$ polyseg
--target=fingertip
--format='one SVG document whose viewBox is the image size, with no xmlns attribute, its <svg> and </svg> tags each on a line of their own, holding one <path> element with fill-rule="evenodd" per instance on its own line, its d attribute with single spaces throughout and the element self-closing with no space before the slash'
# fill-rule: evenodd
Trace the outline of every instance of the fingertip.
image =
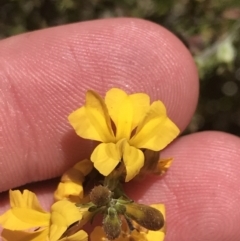
<svg viewBox="0 0 240 241">
<path fill-rule="evenodd" d="M 84 22 L 52 28 L 20 35 L 2 41 L 0 47 L 1 54 L 4 59 L 3 70 L 10 67 L 6 60 L 11 61 L 12 72 L 10 78 L 16 84 L 24 82 L 31 90 L 34 84 L 39 90 L 46 91 L 46 87 L 40 86 L 46 84 L 54 86 L 62 97 L 58 102 L 62 104 L 63 100 L 67 100 L 67 106 L 77 106 L 83 101 L 86 90 L 90 88 L 105 94 L 110 87 L 118 87 L 130 92 L 147 92 L 153 100 L 160 99 L 167 105 L 169 114 L 181 129 L 185 128 L 193 114 L 198 98 L 198 78 L 196 66 L 190 53 L 179 39 L 169 31 L 157 24 L 145 20 L 132 18 L 118 18 Z M 56 97 L 57 92 L 52 92 L 53 96 Z M 14 73 L 14 69 L 19 70 Z"/>
</svg>

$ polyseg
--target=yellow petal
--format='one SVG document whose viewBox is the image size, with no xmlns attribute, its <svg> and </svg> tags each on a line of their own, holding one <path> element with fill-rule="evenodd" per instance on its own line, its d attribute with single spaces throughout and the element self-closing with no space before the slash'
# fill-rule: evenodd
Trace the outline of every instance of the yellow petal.
<svg viewBox="0 0 240 241">
<path fill-rule="evenodd" d="M 82 230 L 79 231 L 72 235 L 71 236 L 65 237 L 59 240 L 60 241 L 88 241 L 88 236 L 86 232 Z"/>
<path fill-rule="evenodd" d="M 51 241 L 56 241 L 60 239 L 63 234 L 67 229 L 67 227 L 65 226 L 61 226 L 54 224 L 53 223 L 50 227 L 50 231 L 49 236 Z"/>
<path fill-rule="evenodd" d="M 142 120 L 146 114 L 150 107 L 150 99 L 148 95 L 143 93 L 138 93 L 130 95 L 130 97 L 132 101 L 134 112 L 132 127 L 132 130 L 137 127 Z"/>
<path fill-rule="evenodd" d="M 156 241 L 154 240 L 159 241 L 163 241 L 165 237 L 165 233 L 161 231 L 149 231 L 146 235 L 145 233 L 146 239 L 148 241 L 154 241 L 152 240 Z"/>
<path fill-rule="evenodd" d="M 69 169 L 62 175 L 61 180 L 61 182 L 70 182 L 81 183 L 83 182 L 85 178 L 81 171 L 78 170 L 73 167 Z"/>
<path fill-rule="evenodd" d="M 94 166 L 102 175 L 106 176 L 110 174 L 117 165 L 121 159 L 121 154 L 116 144 L 112 143 L 101 143 L 95 148 L 91 156 L 91 159 L 94 164 Z"/>
<path fill-rule="evenodd" d="M 77 134 L 83 138 L 105 142 L 109 142 L 114 141 L 115 138 L 112 131 L 110 118 L 105 104 L 101 97 L 96 93 L 92 91 L 88 91 L 86 94 L 86 104 L 82 107 L 69 115 L 68 119 L 71 124 L 75 130 Z"/>
<path fill-rule="evenodd" d="M 79 201 L 79 199 L 83 198 L 83 188 L 82 183 L 66 182 L 60 182 L 58 186 L 56 191 L 54 193 L 54 199 L 56 200 L 60 200 L 67 199 L 71 201 L 75 201 L 73 200 Z"/>
<path fill-rule="evenodd" d="M 134 178 L 139 172 L 142 167 L 143 167 L 144 163 L 144 155 L 142 151 L 134 147 L 129 145 L 128 142 L 125 142 L 123 149 L 123 159 L 126 169 L 126 176 L 125 181 L 127 182 Z"/>
<path fill-rule="evenodd" d="M 0 223 L 2 227 L 11 230 L 23 230 L 35 227 L 38 227 L 34 224 L 30 223 L 27 222 L 27 223 L 23 221 L 18 218 L 13 214 L 11 209 L 7 211 L 2 215 L 0 217 Z"/>
<path fill-rule="evenodd" d="M 83 106 L 70 114 L 68 117 L 68 119 L 70 123 L 78 135 L 83 138 L 88 139 L 100 141 L 102 141 L 101 135 L 99 134 L 97 130 L 92 124 L 89 119 L 87 115 L 85 106 Z"/>
<path fill-rule="evenodd" d="M 146 113 L 149 107 L 149 96 L 145 94 L 141 93 L 133 94 L 128 96 L 122 89 L 113 88 L 106 93 L 105 101 L 110 115 L 116 127 L 116 139 L 119 140 L 123 138 L 129 139 L 132 131 L 138 124 L 142 119 Z"/>
<path fill-rule="evenodd" d="M 27 208 L 34 209 L 34 210 L 46 213 L 41 207 L 35 194 L 32 192 L 28 190 L 24 190 L 22 194 L 19 190 L 13 190 L 15 191 L 10 190 L 9 192 L 10 202 L 11 207 L 25 207 Z"/>
<path fill-rule="evenodd" d="M 44 226 L 48 226 L 49 222 L 49 213 L 43 213 L 33 210 L 32 210 L 25 208 L 16 208 L 18 207 L 12 209 L 12 211 L 13 215 L 24 222 L 28 223 L 32 225 L 32 227 Z"/>
<path fill-rule="evenodd" d="M 83 160 L 77 163 L 71 168 L 64 173 L 61 178 L 61 181 L 58 186 L 56 192 L 55 190 L 54 196 L 55 200 L 58 200 L 67 199 L 72 202 L 79 202 L 81 198 L 82 199 L 84 194 L 83 192 L 83 188 L 82 184 L 85 180 L 85 176 L 89 174 L 93 168 L 93 164 L 90 160 L 86 159 Z"/>
<path fill-rule="evenodd" d="M 132 145 L 138 148 L 144 148 L 156 151 L 160 150 L 167 146 L 171 141 L 176 138 L 180 131 L 176 125 L 168 118 L 166 113 L 166 109 L 164 105 L 161 101 L 156 101 L 152 103 L 150 108 L 142 122 L 141 122 L 137 128 L 136 133 L 129 142 L 131 146 Z"/>
<path fill-rule="evenodd" d="M 2 232 L 2 235 L 3 241 L 47 241 L 48 239 L 48 229 L 44 229 L 33 232 L 21 231 L 14 231 L 6 229 L 5 228 Z"/>
<path fill-rule="evenodd" d="M 73 168 L 80 171 L 84 176 L 86 176 L 92 171 L 93 167 L 93 165 L 91 161 L 87 159 L 85 159 L 75 164 Z"/>
<path fill-rule="evenodd" d="M 57 202 L 52 205 L 51 210 L 51 216 L 50 237 L 50 241 L 54 241 L 58 240 L 67 229 L 70 225 L 82 219 L 82 214 L 80 213 L 78 208 L 72 203 L 66 200 L 62 200 Z"/>
<path fill-rule="evenodd" d="M 9 190 L 10 199 L 10 203 L 12 208 L 0 216 L 0 223 L 4 228 L 12 230 L 22 230 L 31 228 L 36 227 L 41 227 L 48 226 L 50 218 L 50 214 L 46 212 L 41 208 L 39 203 L 35 194 L 27 190 L 22 193 L 18 190 L 14 191 Z"/>
</svg>

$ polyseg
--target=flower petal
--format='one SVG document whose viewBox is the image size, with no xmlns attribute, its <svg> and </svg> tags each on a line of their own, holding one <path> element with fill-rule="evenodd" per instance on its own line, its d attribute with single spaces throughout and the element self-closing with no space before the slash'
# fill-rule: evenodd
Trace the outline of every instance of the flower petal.
<svg viewBox="0 0 240 241">
<path fill-rule="evenodd" d="M 93 164 L 90 160 L 86 159 L 83 160 L 77 163 L 71 168 L 64 173 L 61 178 L 61 181 L 58 186 L 56 191 L 54 192 L 54 196 L 55 200 L 60 200 L 67 199 L 72 202 L 79 202 L 82 197 L 83 199 L 83 187 L 82 185 L 85 179 L 85 176 L 89 174 L 93 168 Z"/>
<path fill-rule="evenodd" d="M 91 159 L 94 164 L 94 166 L 102 175 L 106 176 L 110 174 L 117 165 L 121 159 L 121 154 L 119 149 L 117 145 L 113 143 L 101 143 L 95 148 L 91 156 Z"/>
<path fill-rule="evenodd" d="M 113 88 L 106 93 L 105 102 L 107 106 L 110 115 L 116 127 L 116 136 L 117 140 L 124 138 L 129 139 L 132 131 L 138 124 L 141 121 L 149 107 L 150 100 L 148 95 L 141 93 L 133 94 L 128 96 L 122 89 Z"/>
<path fill-rule="evenodd" d="M 78 208 L 72 203 L 66 200 L 62 200 L 57 202 L 52 205 L 51 210 L 51 218 L 50 235 L 49 237 L 51 241 L 55 241 L 58 240 L 67 229 L 70 225 L 82 219 L 82 214 L 80 213 Z"/>
<path fill-rule="evenodd" d="M 22 193 L 18 190 L 12 191 L 11 189 L 9 192 L 10 199 L 10 203 L 12 208 L 0 216 L 0 224 L 5 228 L 11 230 L 22 230 L 31 228 L 36 227 L 41 227 L 48 226 L 50 218 L 50 214 L 46 212 L 41 208 L 39 203 L 35 194 L 27 190 Z"/>
<path fill-rule="evenodd" d="M 88 91 L 86 94 L 86 102 L 85 106 L 84 106 L 70 114 L 68 118 L 71 124 L 75 130 L 77 134 L 83 138 L 105 142 L 109 142 L 114 141 L 115 138 L 112 131 L 110 118 L 105 104 L 101 97 L 96 93 L 92 91 Z"/>
<path fill-rule="evenodd" d="M 85 106 L 83 106 L 70 114 L 68 117 L 68 119 L 70 123 L 78 135 L 83 138 L 88 139 L 100 141 L 102 141 L 102 140 L 101 136 L 96 129 L 92 124 L 89 119 L 87 115 Z"/>
<path fill-rule="evenodd" d="M 48 228 L 44 229 L 42 229 L 34 232 L 22 231 L 14 231 L 6 229 L 3 229 L 1 236 L 3 239 L 3 241 L 40 241 L 44 241 L 49 239 L 47 239 L 48 235 Z"/>
<path fill-rule="evenodd" d="M 36 195 L 32 192 L 28 190 L 24 190 L 22 194 L 19 190 L 13 190 L 15 191 L 10 190 L 9 192 L 10 202 L 11 207 L 23 207 L 33 209 L 37 211 L 46 213 L 41 207 L 38 200 Z"/>
<path fill-rule="evenodd" d="M 176 125 L 168 118 L 166 113 L 166 109 L 164 105 L 161 101 L 156 101 L 152 103 L 152 104 L 144 119 L 139 125 L 134 136 L 133 136 L 129 142 L 131 146 L 132 145 L 138 148 L 144 148 L 156 151 L 160 150 L 167 146 L 172 140 L 176 138 L 180 131 Z"/>
<path fill-rule="evenodd" d="M 150 99 L 148 95 L 143 93 L 138 93 L 130 95 L 130 97 L 132 101 L 134 112 L 132 127 L 132 130 L 137 127 L 142 120 L 146 114 L 150 107 Z"/>
<path fill-rule="evenodd" d="M 73 202 L 78 202 L 82 197 L 83 199 L 83 188 L 82 183 L 66 182 L 60 182 L 58 185 L 57 189 L 54 193 L 54 199 L 59 201 L 60 200 L 66 199 Z"/>
<path fill-rule="evenodd" d="M 0 217 L 0 223 L 2 227 L 11 230 L 24 230 L 26 229 L 38 227 L 38 225 L 23 221 L 14 215 L 11 209 L 7 211 L 2 215 Z"/>
<path fill-rule="evenodd" d="M 93 167 L 93 165 L 91 161 L 87 159 L 85 159 L 75 164 L 73 168 L 80 171 L 84 176 L 86 176 L 92 171 Z"/>
<path fill-rule="evenodd" d="M 16 208 L 18 207 L 12 209 L 12 211 L 13 215 L 24 222 L 31 224 L 32 227 L 44 226 L 48 226 L 49 222 L 49 213 L 43 213 L 33 210 L 32 210 L 25 208 Z"/>
<path fill-rule="evenodd" d="M 144 155 L 142 151 L 134 147 L 129 145 L 128 142 L 125 142 L 123 148 L 123 159 L 126 169 L 126 176 L 125 181 L 127 182 L 134 178 L 137 175 L 144 164 Z"/>
<path fill-rule="evenodd" d="M 165 238 L 165 233 L 161 231 L 149 231 L 146 235 L 145 233 L 146 239 L 148 241 L 154 241 L 152 240 L 163 241 Z"/>
</svg>

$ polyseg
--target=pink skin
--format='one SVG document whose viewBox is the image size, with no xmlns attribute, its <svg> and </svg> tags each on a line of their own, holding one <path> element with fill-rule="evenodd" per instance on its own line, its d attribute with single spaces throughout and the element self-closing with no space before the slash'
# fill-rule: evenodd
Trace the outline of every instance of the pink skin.
<svg viewBox="0 0 240 241">
<path fill-rule="evenodd" d="M 92 89 L 104 94 L 110 87 L 120 87 L 129 92 L 147 92 L 153 100 L 160 99 L 166 104 L 169 115 L 182 131 L 187 126 L 195 110 L 198 98 L 198 82 L 197 71 L 192 58 L 188 51 L 176 37 L 165 29 L 155 24 L 146 21 L 134 19 L 108 19 L 74 24 L 25 34 L 0 41 L 0 67 L 1 87 L 0 94 L 0 124 L 3 128 L 0 146 L 0 183 L 0 191 L 4 191 L 24 184 L 56 177 L 76 162 L 89 155 L 91 148 L 90 141 L 83 141 L 76 135 L 67 121 L 67 115 L 84 103 L 84 96 L 87 89 Z M 127 184 L 128 194 L 143 202 L 150 203 L 165 202 L 167 207 L 167 232 L 166 241 L 237 241 L 240 237 L 240 179 L 239 175 L 240 165 L 240 138 L 224 133 L 216 132 L 203 132 L 179 138 L 162 152 L 162 157 L 174 157 L 173 166 L 161 180 L 157 178 L 149 178 L 141 184 L 135 182 Z M 41 182 L 27 187 L 37 193 L 44 207 L 48 208 L 52 200 L 52 192 L 56 186 L 56 180 Z M 0 214 L 8 207 L 6 193 L 2 193 Z"/>
</svg>

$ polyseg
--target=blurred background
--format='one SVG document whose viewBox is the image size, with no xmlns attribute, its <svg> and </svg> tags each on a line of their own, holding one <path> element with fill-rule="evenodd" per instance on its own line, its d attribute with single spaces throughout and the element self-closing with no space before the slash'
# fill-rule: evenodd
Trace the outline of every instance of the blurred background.
<svg viewBox="0 0 240 241">
<path fill-rule="evenodd" d="M 198 67 L 200 78 L 200 98 L 198 108 L 192 120 L 185 133 L 188 133 L 205 130 L 219 130 L 235 134 L 240 136 L 240 0 L 84 0 L 0 0 L 0 39 L 20 33 L 62 24 L 95 19 L 126 16 L 146 19 L 162 25 L 177 35 L 189 49 L 194 57 Z"/>
</svg>

